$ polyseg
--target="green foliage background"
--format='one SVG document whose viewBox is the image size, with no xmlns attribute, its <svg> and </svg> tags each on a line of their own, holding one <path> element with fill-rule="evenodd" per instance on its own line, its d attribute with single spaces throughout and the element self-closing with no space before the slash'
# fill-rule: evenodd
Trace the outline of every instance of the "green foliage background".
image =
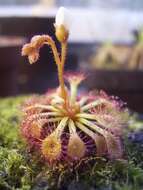
<svg viewBox="0 0 143 190">
<path fill-rule="evenodd" d="M 21 117 L 20 109 L 20 105 L 26 97 L 18 97 L 14 98 L 2 99 L 0 101 L 0 190 L 46 190 L 50 189 L 52 190 L 56 189 L 79 190 L 143 190 L 143 144 L 139 143 L 133 143 L 127 139 L 128 132 L 135 131 L 136 129 L 136 122 L 138 127 L 143 125 L 134 119 L 130 119 L 134 122 L 130 122 L 130 126 L 125 133 L 124 139 L 125 143 L 125 157 L 123 160 L 109 161 L 104 158 L 98 158 L 94 157 L 87 159 L 83 160 L 73 168 L 74 167 L 67 168 L 66 166 L 60 165 L 57 167 L 49 168 L 47 164 L 41 161 L 40 157 L 35 154 L 31 154 L 28 149 L 24 141 L 20 135 L 19 129 L 19 125 Z"/>
</svg>

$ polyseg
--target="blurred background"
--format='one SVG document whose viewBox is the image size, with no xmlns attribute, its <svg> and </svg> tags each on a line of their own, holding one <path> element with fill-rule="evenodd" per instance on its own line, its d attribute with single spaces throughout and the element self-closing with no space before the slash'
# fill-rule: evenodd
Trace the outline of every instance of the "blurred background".
<svg viewBox="0 0 143 190">
<path fill-rule="evenodd" d="M 40 60 L 34 65 L 29 65 L 27 58 L 21 56 L 21 49 L 23 44 L 29 41 L 32 36 L 38 34 L 49 34 L 55 39 L 53 26 L 55 15 L 59 6 L 64 6 L 70 9 L 72 15 L 73 21 L 71 28 L 68 51 L 66 70 L 75 71 L 82 71 L 87 73 L 87 79 L 84 83 L 84 88 L 88 90 L 102 89 L 111 95 L 119 96 L 123 101 L 127 102 L 128 106 L 133 110 L 143 113 L 143 0 L 137 0 L 75 0 L 77 1 L 69 0 L 0 0 L 0 97 L 13 96 L 22 94 L 41 93 L 46 92 L 48 88 L 56 87 L 58 83 L 57 79 L 56 68 L 54 62 L 52 53 L 48 47 L 42 47 L 40 54 Z M 58 48 L 60 48 L 58 42 L 56 41 Z"/>
</svg>

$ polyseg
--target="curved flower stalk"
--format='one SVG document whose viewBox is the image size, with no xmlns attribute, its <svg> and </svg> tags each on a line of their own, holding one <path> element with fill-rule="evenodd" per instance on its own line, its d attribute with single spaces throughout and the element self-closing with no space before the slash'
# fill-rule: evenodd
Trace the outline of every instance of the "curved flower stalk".
<svg viewBox="0 0 143 190">
<path fill-rule="evenodd" d="M 58 15 L 62 15 L 62 19 L 56 18 L 55 28 L 56 30 L 56 36 L 62 47 L 60 52 L 58 52 L 55 43 L 50 36 L 46 35 L 37 36 L 33 37 L 30 43 L 25 45 L 22 50 L 22 55 L 27 55 L 31 64 L 38 60 L 40 48 L 45 44 L 50 46 L 53 52 L 58 71 L 59 82 L 59 86 L 56 90 L 51 90 L 44 95 L 33 97 L 23 105 L 22 110 L 24 113 L 24 118 L 21 127 L 21 132 L 31 147 L 39 151 L 39 154 L 43 156 L 49 163 L 57 162 L 62 160 L 65 162 L 74 162 L 88 156 L 106 156 L 112 159 L 117 159 L 123 157 L 123 147 L 122 138 L 123 128 L 126 123 L 128 114 L 127 110 L 123 108 L 123 104 L 114 98 L 109 96 L 102 92 L 92 95 L 88 93 L 83 95 L 78 96 L 78 88 L 80 84 L 85 78 L 84 74 L 68 74 L 64 76 L 64 68 L 69 30 L 65 24 L 65 9 L 61 8 Z M 69 84 L 69 89 L 65 84 L 65 79 Z"/>
</svg>

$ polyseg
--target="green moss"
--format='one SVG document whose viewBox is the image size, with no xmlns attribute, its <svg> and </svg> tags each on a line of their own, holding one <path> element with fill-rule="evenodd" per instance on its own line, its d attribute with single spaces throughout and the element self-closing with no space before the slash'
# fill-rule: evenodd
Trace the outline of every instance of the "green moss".
<svg viewBox="0 0 143 190">
<path fill-rule="evenodd" d="M 66 166 L 61 166 L 53 168 L 49 168 L 46 164 L 41 162 L 39 157 L 35 155 L 31 155 L 26 148 L 25 144 L 19 133 L 19 124 L 21 116 L 20 109 L 20 105 L 25 98 L 26 97 L 18 97 L 14 98 L 2 99 L 0 101 L 0 190 L 37 190 L 60 189 L 77 190 L 81 189 L 92 190 L 96 189 L 101 190 L 139 190 L 143 189 L 143 149 L 142 144 L 135 144 L 128 140 L 125 134 L 125 150 L 126 154 L 124 160 L 119 160 L 112 162 L 102 158 L 93 158 L 82 160 L 81 163 L 76 166 L 76 168 L 66 168 Z M 138 130 L 134 127 L 136 122 L 135 117 L 130 124 L 129 130 Z M 140 122 L 140 126 L 142 126 L 141 121 Z"/>
<path fill-rule="evenodd" d="M 19 136 L 18 132 L 18 128 L 17 127 L 20 119 L 20 115 L 19 108 L 21 102 L 23 101 L 24 97 L 18 97 L 16 98 L 1 99 L 0 102 L 0 144 L 1 146 L 5 146 L 9 148 L 17 145 L 16 144 L 16 143 L 20 144 L 20 138 L 17 136 Z"/>
</svg>

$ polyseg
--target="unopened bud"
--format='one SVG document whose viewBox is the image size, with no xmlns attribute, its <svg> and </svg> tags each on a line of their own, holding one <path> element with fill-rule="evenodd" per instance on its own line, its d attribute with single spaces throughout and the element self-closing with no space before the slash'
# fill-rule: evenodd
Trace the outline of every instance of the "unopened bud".
<svg viewBox="0 0 143 190">
<path fill-rule="evenodd" d="M 63 7 L 60 7 L 56 15 L 55 23 L 56 35 L 57 38 L 61 43 L 67 41 L 69 35 L 70 19 L 70 15 L 68 11 L 68 10 Z"/>
<path fill-rule="evenodd" d="M 55 26 L 56 31 L 55 34 L 59 42 L 63 43 L 63 42 L 67 41 L 69 34 L 68 30 L 65 30 L 67 29 L 63 26 L 65 25 L 61 25 L 59 26 Z"/>
</svg>

